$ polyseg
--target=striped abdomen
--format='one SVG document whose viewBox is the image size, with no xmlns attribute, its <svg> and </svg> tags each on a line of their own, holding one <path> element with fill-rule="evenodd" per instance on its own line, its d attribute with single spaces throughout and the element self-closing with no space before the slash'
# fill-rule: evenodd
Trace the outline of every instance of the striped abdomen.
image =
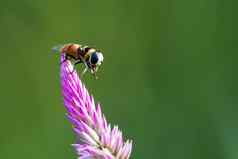
<svg viewBox="0 0 238 159">
<path fill-rule="evenodd" d="M 76 59 L 80 58 L 78 57 L 78 53 L 80 53 L 79 50 L 80 52 L 80 48 L 81 46 L 77 44 L 68 44 L 64 45 L 64 46 L 61 50 L 61 52 L 66 54 L 67 55 L 72 57 Z"/>
</svg>

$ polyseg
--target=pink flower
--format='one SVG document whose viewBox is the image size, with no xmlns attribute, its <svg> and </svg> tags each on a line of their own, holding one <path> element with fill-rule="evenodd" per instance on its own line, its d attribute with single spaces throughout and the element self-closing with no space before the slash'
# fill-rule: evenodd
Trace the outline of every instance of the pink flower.
<svg viewBox="0 0 238 159">
<path fill-rule="evenodd" d="M 132 141 L 127 140 L 126 142 L 123 141 L 122 132 L 118 128 L 118 126 L 111 127 L 107 122 L 105 117 L 101 110 L 100 104 L 95 104 L 93 97 L 90 95 L 85 87 L 82 83 L 77 74 L 74 70 L 72 74 L 73 67 L 70 61 L 67 60 L 61 64 L 61 80 L 62 92 L 64 100 L 64 104 L 67 110 L 67 116 L 71 122 L 73 126 L 74 132 L 76 133 L 77 139 L 75 144 L 72 144 L 75 148 L 80 159 L 129 159 L 131 153 L 132 147 Z M 64 59 L 64 55 L 62 55 L 61 60 L 62 62 Z"/>
</svg>

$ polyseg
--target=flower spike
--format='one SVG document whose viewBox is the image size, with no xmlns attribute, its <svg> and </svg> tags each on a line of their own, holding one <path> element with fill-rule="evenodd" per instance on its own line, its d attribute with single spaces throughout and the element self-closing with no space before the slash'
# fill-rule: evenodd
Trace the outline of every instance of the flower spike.
<svg viewBox="0 0 238 159">
<path fill-rule="evenodd" d="M 64 104 L 67 111 L 67 116 L 71 123 L 76 134 L 77 138 L 76 142 L 73 146 L 78 154 L 80 159 L 129 159 L 131 153 L 132 147 L 132 141 L 128 140 L 125 143 L 123 140 L 122 133 L 117 126 L 112 127 L 108 124 L 104 115 L 102 112 L 100 104 L 95 104 L 93 97 L 94 96 L 90 96 L 86 88 L 82 83 L 76 72 L 73 67 L 73 66 L 69 60 L 65 61 L 65 57 L 62 53 L 61 58 L 61 81 L 62 93 L 64 100 Z"/>
</svg>

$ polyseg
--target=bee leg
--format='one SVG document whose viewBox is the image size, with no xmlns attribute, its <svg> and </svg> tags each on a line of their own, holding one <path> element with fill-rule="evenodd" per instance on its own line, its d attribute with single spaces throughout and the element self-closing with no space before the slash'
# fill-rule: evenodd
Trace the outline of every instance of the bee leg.
<svg viewBox="0 0 238 159">
<path fill-rule="evenodd" d="M 88 69 L 86 66 L 80 76 L 82 77 L 87 71 Z"/>
<path fill-rule="evenodd" d="M 89 71 L 91 71 L 91 73 L 95 79 L 99 79 L 98 78 L 96 74 L 96 70 L 97 69 L 93 68 Z"/>
<path fill-rule="evenodd" d="M 98 75 L 97 77 L 96 72 L 93 73 L 95 79 L 98 79 Z"/>
<path fill-rule="evenodd" d="M 80 75 L 81 76 L 82 76 L 86 73 L 89 68 L 87 63 L 83 57 L 79 54 L 79 59 L 80 57 L 79 63 L 84 63 L 85 67 L 83 71 Z"/>
<path fill-rule="evenodd" d="M 65 62 L 67 61 L 66 57 L 64 60 L 60 62 L 60 66 L 61 65 Z"/>
<path fill-rule="evenodd" d="M 82 63 L 84 63 L 85 67 L 87 67 L 88 70 L 89 68 L 88 66 L 87 63 L 83 57 L 79 54 L 79 57 Z"/>
<path fill-rule="evenodd" d="M 63 61 L 60 62 L 60 65 L 67 61 L 68 60 L 72 59 L 70 57 L 66 55 Z"/>
<path fill-rule="evenodd" d="M 73 69 L 70 73 L 72 74 L 76 69 L 75 69 L 77 64 L 82 63 L 82 61 L 81 60 L 77 60 L 73 65 Z"/>
</svg>

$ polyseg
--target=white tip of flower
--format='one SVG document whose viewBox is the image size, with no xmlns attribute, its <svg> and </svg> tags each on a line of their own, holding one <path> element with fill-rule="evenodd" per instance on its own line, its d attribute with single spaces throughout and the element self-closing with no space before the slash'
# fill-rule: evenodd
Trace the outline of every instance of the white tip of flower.
<svg viewBox="0 0 238 159">
<path fill-rule="evenodd" d="M 132 142 L 128 140 L 127 140 L 123 147 L 121 148 L 117 154 L 116 158 L 128 159 L 130 155 L 132 147 Z"/>
<path fill-rule="evenodd" d="M 99 142 L 99 137 L 95 130 L 88 126 L 86 123 L 82 122 L 81 122 L 84 127 L 85 130 L 87 134 L 89 134 L 98 144 Z"/>
<path fill-rule="evenodd" d="M 90 136 L 86 133 L 84 132 L 79 132 L 78 135 L 81 141 L 82 142 L 92 146 L 98 146 L 98 143 Z"/>
</svg>

